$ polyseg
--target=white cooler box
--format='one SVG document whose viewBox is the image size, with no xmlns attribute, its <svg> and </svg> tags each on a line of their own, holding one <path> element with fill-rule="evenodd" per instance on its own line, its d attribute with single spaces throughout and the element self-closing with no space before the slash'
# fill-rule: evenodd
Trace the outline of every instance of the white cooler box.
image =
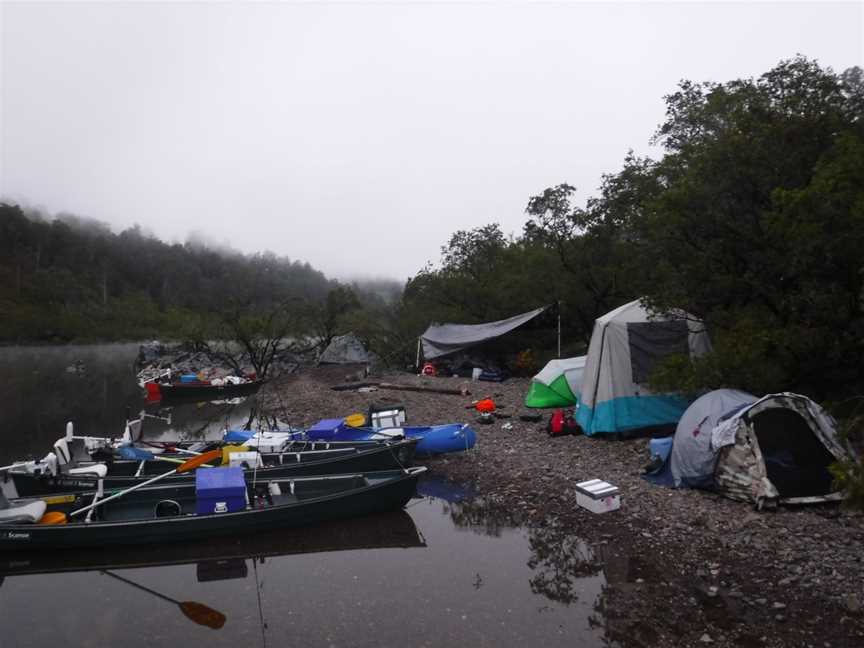
<svg viewBox="0 0 864 648">
<path fill-rule="evenodd" d="M 595 479 L 576 484 L 576 500 L 578 505 L 586 509 L 595 513 L 603 513 L 616 510 L 620 508 L 620 496 L 618 488 L 600 479 Z"/>
</svg>

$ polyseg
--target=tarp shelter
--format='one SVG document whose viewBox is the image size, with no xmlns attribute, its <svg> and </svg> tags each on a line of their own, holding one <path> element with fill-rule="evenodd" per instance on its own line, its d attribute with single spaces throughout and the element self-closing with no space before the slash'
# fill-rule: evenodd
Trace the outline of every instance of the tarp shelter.
<svg viewBox="0 0 864 648">
<path fill-rule="evenodd" d="M 361 341 L 352 332 L 344 335 L 334 337 L 319 358 L 319 364 L 366 364 L 371 362 L 372 358 Z"/>
<path fill-rule="evenodd" d="M 431 324 L 420 338 L 424 358 L 428 360 L 447 355 L 460 351 L 506 334 L 533 319 L 545 311 L 550 306 L 546 306 L 503 320 L 478 324 Z"/>
<path fill-rule="evenodd" d="M 582 378 L 587 356 L 580 356 L 575 358 L 557 359 L 551 360 L 538 374 L 534 376 L 525 399 L 525 405 L 530 408 L 541 408 L 570 407 L 575 405 L 581 389 Z"/>
<path fill-rule="evenodd" d="M 833 480 L 828 468 L 835 461 L 853 459 L 852 450 L 838 438 L 835 422 L 821 407 L 806 396 L 790 393 L 770 394 L 759 399 L 747 393 L 733 390 L 715 390 L 697 399 L 683 415 L 676 430 L 671 455 L 663 471 L 647 479 L 668 485 L 710 488 L 729 498 L 753 503 L 760 507 L 766 504 L 816 502 L 839 498 L 841 494 L 833 492 Z M 717 413 L 725 408 L 729 408 L 723 415 Z"/>
<path fill-rule="evenodd" d="M 621 306 L 597 319 L 591 336 L 576 419 L 586 435 L 602 433 L 622 433 L 634 430 L 676 424 L 689 404 L 687 400 L 679 396 L 653 393 L 646 384 L 653 370 L 662 359 L 672 354 L 689 354 L 692 358 L 710 350 L 710 341 L 702 323 L 682 312 L 675 312 L 664 315 L 651 314 L 639 299 Z"/>
</svg>

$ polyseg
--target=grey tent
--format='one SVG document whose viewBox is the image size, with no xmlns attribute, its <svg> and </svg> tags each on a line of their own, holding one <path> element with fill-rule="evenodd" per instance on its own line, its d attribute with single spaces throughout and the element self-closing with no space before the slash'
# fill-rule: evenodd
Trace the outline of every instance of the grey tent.
<svg viewBox="0 0 864 648">
<path fill-rule="evenodd" d="M 318 360 L 319 364 L 367 364 L 372 362 L 372 357 L 363 344 L 352 332 L 344 335 L 334 337 L 331 342 L 322 354 Z"/>
<path fill-rule="evenodd" d="M 503 335 L 521 326 L 544 312 L 550 306 L 546 306 L 502 320 L 478 324 L 431 324 L 420 338 L 422 345 L 423 357 L 428 360 L 447 355 L 463 350 Z"/>
<path fill-rule="evenodd" d="M 675 485 L 707 486 L 732 499 L 751 502 L 760 507 L 767 504 L 817 502 L 842 497 L 834 489 L 829 465 L 838 460 L 851 460 L 854 456 L 850 448 L 838 436 L 834 420 L 817 404 L 805 396 L 787 392 L 767 395 L 755 401 L 748 393 L 719 390 L 705 395 L 693 403 L 683 416 L 676 432 L 670 462 Z M 724 414 L 716 425 L 710 426 L 717 412 L 729 404 L 733 410 Z"/>
<path fill-rule="evenodd" d="M 670 457 L 670 464 L 674 487 L 712 488 L 714 483 L 714 470 L 717 460 L 717 453 L 711 446 L 711 432 L 725 414 L 727 415 L 739 408 L 753 403 L 759 398 L 746 392 L 729 389 L 718 389 L 702 395 L 687 408 L 677 425 Z"/>
</svg>

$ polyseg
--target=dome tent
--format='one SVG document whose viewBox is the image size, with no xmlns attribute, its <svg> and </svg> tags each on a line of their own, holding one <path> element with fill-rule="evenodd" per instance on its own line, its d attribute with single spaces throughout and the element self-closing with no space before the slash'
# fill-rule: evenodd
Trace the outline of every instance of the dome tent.
<svg viewBox="0 0 864 648">
<path fill-rule="evenodd" d="M 634 430 L 676 424 L 689 404 L 687 400 L 675 394 L 655 394 L 647 386 L 647 379 L 660 360 L 673 354 L 686 353 L 692 358 L 710 351 L 710 341 L 702 323 L 682 311 L 658 315 L 651 313 L 640 300 L 634 300 L 596 319 L 589 346 L 577 413 L 577 421 L 587 435 L 602 433 L 625 433 Z"/>
<path fill-rule="evenodd" d="M 344 335 L 334 337 L 318 359 L 318 364 L 367 364 L 372 362 L 372 357 L 363 344 L 353 333 L 348 333 Z"/>
<path fill-rule="evenodd" d="M 586 360 L 586 355 L 573 358 L 559 359 L 553 359 L 537 374 L 533 378 L 525 399 L 525 406 L 531 408 L 543 408 L 570 407 L 575 405 L 581 388 L 582 378 Z"/>
<path fill-rule="evenodd" d="M 718 424 L 711 432 L 711 447 L 718 455 L 714 475 L 714 485 L 717 491 L 732 499 L 754 502 L 758 506 L 779 501 L 787 503 L 816 502 L 839 498 L 840 494 L 833 491 L 833 479 L 827 467 L 837 460 L 852 460 L 854 455 L 851 449 L 838 438 L 835 422 L 821 407 L 806 396 L 785 392 L 767 395 L 755 402 L 742 408 Z"/>
<path fill-rule="evenodd" d="M 669 460 L 673 486 L 699 487 L 710 488 L 714 486 L 714 471 L 718 453 L 711 448 L 711 432 L 724 416 L 730 414 L 740 408 L 754 403 L 758 398 L 746 392 L 728 389 L 718 389 L 702 395 L 687 408 L 678 423 L 675 433 Z"/>
</svg>

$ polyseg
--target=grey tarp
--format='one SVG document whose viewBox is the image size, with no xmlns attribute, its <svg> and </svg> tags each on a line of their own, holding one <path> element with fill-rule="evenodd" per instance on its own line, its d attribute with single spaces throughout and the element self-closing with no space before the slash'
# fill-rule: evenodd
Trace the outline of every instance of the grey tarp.
<svg viewBox="0 0 864 648">
<path fill-rule="evenodd" d="M 331 342 L 317 361 L 321 364 L 365 364 L 371 361 L 370 355 L 365 348 L 362 342 L 355 336 L 351 333 L 334 337 Z"/>
<path fill-rule="evenodd" d="M 421 336 L 424 359 L 431 359 L 453 353 L 495 338 L 505 334 L 526 323 L 546 310 L 550 306 L 546 306 L 503 320 L 479 324 L 431 324 Z"/>
</svg>

